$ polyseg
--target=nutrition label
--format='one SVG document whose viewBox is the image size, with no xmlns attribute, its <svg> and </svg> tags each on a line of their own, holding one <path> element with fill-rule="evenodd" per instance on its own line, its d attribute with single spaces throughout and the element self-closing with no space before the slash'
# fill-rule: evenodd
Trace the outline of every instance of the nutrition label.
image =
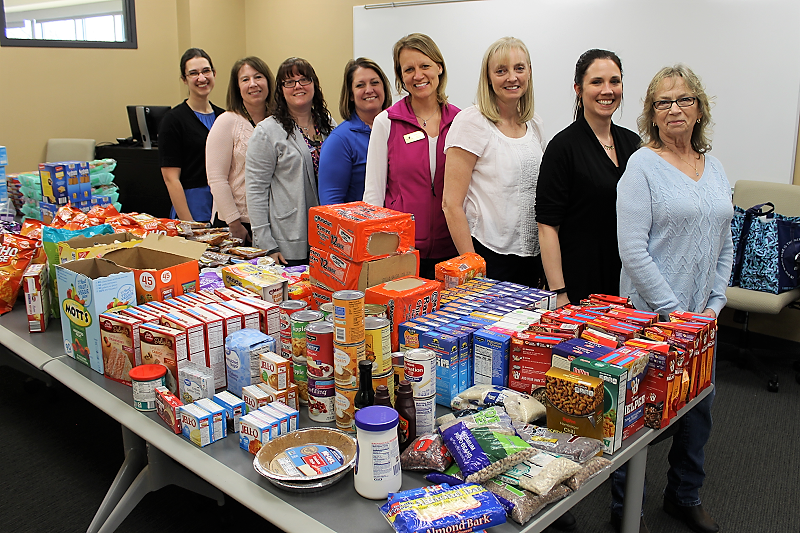
<svg viewBox="0 0 800 533">
<path fill-rule="evenodd" d="M 397 437 L 395 436 L 388 441 L 372 443 L 372 461 L 373 477 L 374 481 L 381 481 L 398 475 L 400 471 L 399 448 Z"/>
</svg>

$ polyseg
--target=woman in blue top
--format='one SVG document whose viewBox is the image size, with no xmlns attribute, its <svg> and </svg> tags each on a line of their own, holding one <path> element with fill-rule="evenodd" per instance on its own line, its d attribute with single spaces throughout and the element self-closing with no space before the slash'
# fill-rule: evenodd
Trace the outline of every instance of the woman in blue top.
<svg viewBox="0 0 800 533">
<path fill-rule="evenodd" d="M 159 155 L 162 174 L 173 206 L 170 214 L 171 218 L 207 222 L 211 220 L 213 199 L 207 179 L 205 159 L 205 149 L 207 136 L 215 120 L 224 110 L 212 104 L 208 98 L 215 85 L 215 71 L 209 55 L 202 49 L 190 48 L 183 55 L 180 62 L 181 77 L 189 92 L 188 98 L 168 112 L 159 128 Z"/>
<path fill-rule="evenodd" d="M 351 61 L 346 64 L 339 108 L 343 121 L 331 134 L 324 144 L 320 154 L 319 175 L 319 197 L 321 205 L 341 203 L 363 200 L 367 151 L 373 120 L 377 114 L 391 106 L 392 100 L 386 75 L 374 61 L 362 57 Z"/>
</svg>

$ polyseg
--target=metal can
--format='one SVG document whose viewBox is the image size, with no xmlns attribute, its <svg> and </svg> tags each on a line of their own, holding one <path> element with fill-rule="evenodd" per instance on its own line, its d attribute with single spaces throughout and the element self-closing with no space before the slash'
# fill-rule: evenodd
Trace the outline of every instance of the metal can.
<svg viewBox="0 0 800 533">
<path fill-rule="evenodd" d="M 426 398 L 436 394 L 436 369 L 437 363 L 436 354 L 431 350 L 423 348 L 418 348 L 409 350 L 404 353 L 404 365 L 405 379 L 411 383 L 413 391 L 414 398 Z"/>
<path fill-rule="evenodd" d="M 294 313 L 290 316 L 291 330 L 292 357 L 306 357 L 306 328 L 308 324 L 323 321 L 323 315 L 318 311 L 302 310 Z"/>
<path fill-rule="evenodd" d="M 432 396 L 423 398 L 414 397 L 414 401 L 416 410 L 416 431 L 418 435 L 433 433 L 435 430 L 436 395 Z"/>
<path fill-rule="evenodd" d="M 392 363 L 394 374 L 394 394 L 396 395 L 399 388 L 399 382 L 405 379 L 404 356 L 404 352 L 393 352 L 392 355 Z"/>
<path fill-rule="evenodd" d="M 392 367 L 391 350 L 391 327 L 390 322 L 386 318 L 370 317 L 365 317 L 364 321 L 365 333 L 365 344 L 366 358 L 373 362 L 373 374 L 382 374 L 390 371 Z"/>
<path fill-rule="evenodd" d="M 299 300 L 287 300 L 279 304 L 280 331 L 282 336 L 291 337 L 291 328 L 290 317 L 293 313 L 305 309 L 308 305 L 307 301 Z"/>
<path fill-rule="evenodd" d="M 293 362 L 293 376 L 294 382 L 297 386 L 298 402 L 302 405 L 306 405 L 308 402 L 308 385 L 307 364 L 299 362 Z"/>
<path fill-rule="evenodd" d="M 355 344 L 364 341 L 364 292 L 353 290 L 343 290 L 332 293 L 334 308 L 334 341 L 343 344 Z"/>
<path fill-rule="evenodd" d="M 337 386 L 347 388 L 357 388 L 359 375 L 357 366 L 358 362 L 365 359 L 365 343 L 363 340 L 361 343 L 348 345 L 339 344 L 334 342 L 333 346 L 334 368 L 334 376 Z"/>
<path fill-rule="evenodd" d="M 317 422 L 331 422 L 336 419 L 335 412 L 335 387 L 333 379 L 318 380 L 309 375 L 308 384 L 308 409 L 310 419 Z"/>
<path fill-rule="evenodd" d="M 389 392 L 390 400 L 393 406 L 395 401 L 394 377 L 394 373 L 391 369 L 387 372 L 379 375 L 373 375 L 372 384 L 373 390 L 377 390 L 378 385 L 383 385 L 387 387 Z"/>
<path fill-rule="evenodd" d="M 380 304 L 364 304 L 364 312 L 365 318 L 368 317 L 387 318 L 386 314 L 387 306 Z"/>
<path fill-rule="evenodd" d="M 284 336 L 281 332 L 279 339 L 280 351 L 280 355 L 286 359 L 293 359 L 291 336 Z"/>
<path fill-rule="evenodd" d="M 357 388 L 341 388 L 337 386 L 335 389 L 335 415 L 337 428 L 349 432 L 355 432 L 355 406 L 354 404 L 355 396 L 358 390 Z"/>
<path fill-rule="evenodd" d="M 323 313 L 323 315 L 327 320 L 327 317 L 332 315 L 334 310 L 334 307 L 332 302 L 328 302 L 321 304 L 319 307 L 319 311 Z"/>
<path fill-rule="evenodd" d="M 308 325 L 306 329 L 307 345 L 307 354 L 308 372 L 310 377 L 312 376 L 318 379 L 333 379 L 334 366 L 333 345 L 333 325 L 327 322 L 316 322 Z"/>
</svg>

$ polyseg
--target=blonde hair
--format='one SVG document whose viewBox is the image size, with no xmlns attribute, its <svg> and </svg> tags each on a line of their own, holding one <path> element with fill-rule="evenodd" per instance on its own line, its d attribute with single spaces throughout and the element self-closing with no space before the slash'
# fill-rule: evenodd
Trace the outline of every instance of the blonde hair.
<svg viewBox="0 0 800 533">
<path fill-rule="evenodd" d="M 710 113 L 710 100 L 700 79 L 689 67 L 683 64 L 678 64 L 662 68 L 653 78 L 648 87 L 643 106 L 643 112 L 637 120 L 638 129 L 644 144 L 650 144 L 655 148 L 661 149 L 663 145 L 659 135 L 659 131 L 654 119 L 656 111 L 653 106 L 658 88 L 661 82 L 669 79 L 682 78 L 687 88 L 696 99 L 700 114 L 699 122 L 694 125 L 691 137 L 692 148 L 698 153 L 705 153 L 711 150 L 710 136 L 713 124 Z"/>
<path fill-rule="evenodd" d="M 441 67 L 442 73 L 438 75 L 439 80 L 439 84 L 437 88 L 437 100 L 440 105 L 447 103 L 447 98 L 445 91 L 447 80 L 447 71 L 442 53 L 434 41 L 427 35 L 420 33 L 412 33 L 402 38 L 395 43 L 393 50 L 394 67 L 395 75 L 395 85 L 398 93 L 402 93 L 405 89 L 402 79 L 402 69 L 399 59 L 400 54 L 403 49 L 408 49 L 415 50 L 423 54 L 429 58 L 435 63 Z"/>
<path fill-rule="evenodd" d="M 476 100 L 476 104 L 481 113 L 489 120 L 495 123 L 499 122 L 500 116 L 497 100 L 497 96 L 492 88 L 491 77 L 489 70 L 489 62 L 495 57 L 507 63 L 511 50 L 516 49 L 520 50 L 525 54 L 528 68 L 531 69 L 531 61 L 529 51 L 522 41 L 513 37 L 503 37 L 492 44 L 484 54 L 480 70 Z M 534 98 L 533 81 L 532 75 L 526 91 L 519 100 L 517 110 L 519 114 L 518 124 L 522 124 L 530 120 L 534 113 Z"/>
</svg>

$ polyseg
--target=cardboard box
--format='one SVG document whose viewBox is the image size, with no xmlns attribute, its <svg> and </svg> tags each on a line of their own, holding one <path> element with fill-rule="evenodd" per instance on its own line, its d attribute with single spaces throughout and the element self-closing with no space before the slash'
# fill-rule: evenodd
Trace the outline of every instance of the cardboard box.
<svg viewBox="0 0 800 533">
<path fill-rule="evenodd" d="M 429 349 L 436 354 L 436 403 L 449 407 L 453 398 L 460 392 L 459 349 L 459 343 L 457 338 L 447 334 L 435 331 L 420 334 L 421 348 Z"/>
<path fill-rule="evenodd" d="M 60 206 L 67 204 L 69 200 L 69 196 L 66 169 L 64 165 L 60 163 L 39 163 L 39 173 L 41 181 L 43 201 Z"/>
<path fill-rule="evenodd" d="M 180 412 L 180 408 L 183 404 L 180 399 L 169 391 L 167 387 L 160 386 L 155 388 L 156 398 L 156 410 L 158 414 L 177 435 L 182 433 Z"/>
<path fill-rule="evenodd" d="M 583 356 L 592 359 L 598 359 L 612 352 L 611 348 L 583 339 L 569 339 L 560 343 L 553 347 L 552 360 L 552 366 L 569 371 L 571 363 L 575 358 Z"/>
<path fill-rule="evenodd" d="M 484 329 L 476 331 L 473 336 L 474 375 L 473 380 L 475 384 L 488 384 L 508 387 L 509 365 L 511 338 L 512 336 Z"/>
<path fill-rule="evenodd" d="M 49 324 L 50 309 L 51 303 L 49 285 L 49 269 L 47 263 L 31 264 L 26 269 L 22 277 L 22 284 L 28 321 L 29 332 L 33 333 L 44 332 Z"/>
<path fill-rule="evenodd" d="M 178 311 L 175 311 L 163 314 L 160 318 L 161 325 L 186 332 L 187 336 L 188 354 L 188 360 L 193 363 L 203 367 L 210 368 L 207 364 L 207 344 L 205 329 L 203 323 L 191 316 Z"/>
<path fill-rule="evenodd" d="M 165 376 L 166 385 L 171 392 L 179 393 L 178 378 L 179 369 L 188 362 L 188 351 L 186 334 L 182 331 L 151 323 L 139 325 L 142 357 L 142 364 L 160 364 L 166 367 L 168 371 Z"/>
<path fill-rule="evenodd" d="M 392 328 L 391 342 L 393 351 L 398 351 L 399 346 L 398 337 L 398 328 L 399 324 L 438 309 L 441 286 L 440 282 L 409 276 L 370 287 L 365 292 L 365 303 L 371 303 L 385 305 L 387 309 L 387 317 L 390 321 Z"/>
<path fill-rule="evenodd" d="M 56 271 L 64 348 L 67 354 L 101 374 L 104 372 L 103 362 L 102 339 L 99 317 L 102 313 L 123 309 L 135 303 L 135 290 L 133 274 L 129 269 L 122 267 L 104 259 L 93 258 L 56 265 Z"/>
<path fill-rule="evenodd" d="M 566 433 L 603 440 L 603 429 L 604 385 L 602 379 L 580 375 L 553 366 L 546 374 L 547 412 L 547 428 Z"/>
<path fill-rule="evenodd" d="M 581 375 L 586 375 L 602 379 L 604 383 L 604 387 L 603 436 L 604 451 L 609 454 L 615 453 L 622 445 L 623 440 L 624 414 L 626 407 L 626 394 L 628 379 L 628 369 L 584 357 L 578 357 L 571 362 L 571 372 Z"/>
<path fill-rule="evenodd" d="M 312 283 L 334 291 L 341 290 L 357 290 L 364 291 L 370 287 L 402 277 L 419 275 L 419 252 L 415 250 L 404 253 L 362 262 L 354 262 L 326 250 L 311 248 L 309 256 L 309 276 Z"/>
<path fill-rule="evenodd" d="M 514 390 L 529 394 L 538 389 L 545 386 L 545 374 L 550 369 L 552 360 L 552 348 L 564 340 L 563 337 L 523 332 L 515 334 L 511 339 L 510 352 L 510 369 L 508 387 Z"/>
<path fill-rule="evenodd" d="M 58 251 L 60 263 L 94 257 L 101 257 L 106 253 L 121 248 L 129 248 L 141 243 L 142 239 L 130 233 L 126 232 L 124 233 L 118 233 L 98 235 L 88 237 L 80 236 L 64 241 L 58 243 Z"/>
<path fill-rule="evenodd" d="M 486 262 L 481 256 L 473 252 L 464 254 L 449 260 L 441 262 L 435 265 L 435 279 L 442 283 L 444 288 L 449 288 L 461 285 L 474 278 L 482 277 L 486 277 Z"/>
<path fill-rule="evenodd" d="M 390 209 L 370 205 L 362 201 L 350 203 L 310 207 L 309 212 L 308 240 L 311 247 L 332 252 L 351 261 L 363 262 L 410 250 L 415 244 L 414 220 L 410 214 L 397 212 Z"/>
<path fill-rule="evenodd" d="M 206 248 L 206 244 L 181 238 L 154 234 L 149 234 L 138 246 L 114 250 L 105 254 L 104 258 L 134 271 L 138 304 L 154 301 L 163 301 L 178 295 L 196 291 L 199 287 L 199 271 L 198 260 Z"/>
<path fill-rule="evenodd" d="M 214 395 L 213 399 L 215 403 L 223 407 L 226 411 L 228 431 L 238 433 L 240 430 L 240 420 L 246 411 L 246 406 L 243 400 L 227 391 L 223 391 Z"/>
<path fill-rule="evenodd" d="M 222 267 L 222 278 L 226 287 L 238 286 L 257 293 L 263 300 L 275 303 L 280 303 L 288 298 L 288 280 L 270 272 L 263 268 L 249 263 L 241 263 Z"/>
<path fill-rule="evenodd" d="M 194 404 L 180 406 L 182 435 L 193 443 L 199 447 L 203 447 L 213 442 L 211 433 L 213 422 L 211 413 Z"/>
<path fill-rule="evenodd" d="M 240 301 L 258 310 L 259 314 L 259 330 L 268 335 L 273 336 L 278 336 L 280 332 L 280 309 L 278 305 L 272 302 L 265 301 L 255 296 L 251 297 L 241 297 Z"/>
<path fill-rule="evenodd" d="M 226 375 L 224 351 L 224 331 L 223 318 L 200 307 L 183 309 L 183 313 L 197 320 L 203 324 L 206 342 L 206 356 L 205 365 L 211 369 L 214 375 L 216 389 L 225 387 L 227 383 L 226 379 Z"/>
<path fill-rule="evenodd" d="M 139 327 L 142 321 L 129 315 L 118 313 L 103 313 L 99 318 L 102 337 L 102 347 L 104 374 L 111 379 L 128 385 L 132 385 L 129 373 L 131 369 L 141 363 L 141 350 L 139 334 Z"/>
</svg>

